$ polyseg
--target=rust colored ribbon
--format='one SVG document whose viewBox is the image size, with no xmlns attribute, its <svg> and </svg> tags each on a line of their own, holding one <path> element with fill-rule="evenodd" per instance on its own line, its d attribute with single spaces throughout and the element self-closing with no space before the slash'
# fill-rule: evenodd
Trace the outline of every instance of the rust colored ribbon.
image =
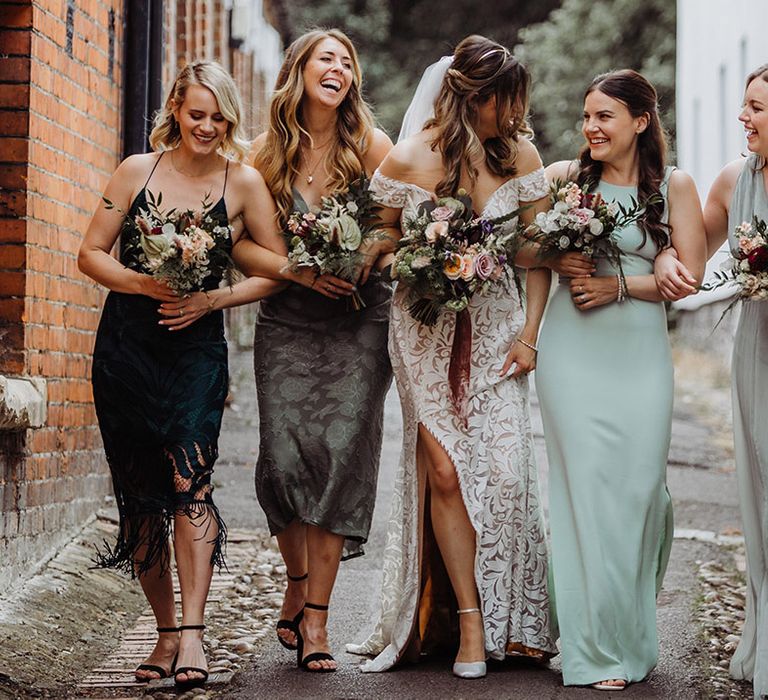
<svg viewBox="0 0 768 700">
<path fill-rule="evenodd" d="M 452 395 L 451 400 L 455 411 L 464 426 L 467 427 L 467 414 L 468 396 L 471 362 L 472 338 L 472 328 L 471 317 L 467 308 L 457 313 L 448 373 L 448 377 Z"/>
</svg>

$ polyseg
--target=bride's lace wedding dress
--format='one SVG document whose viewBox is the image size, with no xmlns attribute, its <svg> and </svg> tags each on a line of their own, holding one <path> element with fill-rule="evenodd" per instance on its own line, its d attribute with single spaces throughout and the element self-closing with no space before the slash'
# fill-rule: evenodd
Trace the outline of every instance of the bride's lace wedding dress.
<svg viewBox="0 0 768 700">
<path fill-rule="evenodd" d="M 452 408 L 448 374 L 456 314 L 444 311 L 431 328 L 414 320 L 405 308 L 405 288 L 396 289 L 390 326 L 389 349 L 402 406 L 404 427 L 403 449 L 396 479 L 384 558 L 380 617 L 371 636 L 361 644 L 346 647 L 352 653 L 376 656 L 362 665 L 363 671 L 383 671 L 403 660 L 458 640 L 458 625 L 452 591 L 433 536 L 425 501 L 429 496 L 425 475 L 416 464 L 418 424 L 422 423 L 441 444 L 456 467 L 463 500 L 476 535 L 475 575 L 483 616 L 486 651 L 491 658 L 502 659 L 507 654 L 524 654 L 545 659 L 556 652 L 550 621 L 546 541 L 540 503 L 529 415 L 527 376 L 514 380 L 498 376 L 507 352 L 524 325 L 525 313 L 514 284 L 507 288 L 497 285 L 491 293 L 474 295 L 469 305 L 472 327 L 472 354 L 466 427 Z M 482 214 L 486 217 L 498 217 L 549 194 L 542 169 L 503 182 L 489 199 Z M 389 178 L 377 171 L 370 184 L 375 200 L 387 207 L 401 209 L 402 225 L 415 216 L 418 205 L 430 197 L 430 193 L 414 185 Z"/>
</svg>

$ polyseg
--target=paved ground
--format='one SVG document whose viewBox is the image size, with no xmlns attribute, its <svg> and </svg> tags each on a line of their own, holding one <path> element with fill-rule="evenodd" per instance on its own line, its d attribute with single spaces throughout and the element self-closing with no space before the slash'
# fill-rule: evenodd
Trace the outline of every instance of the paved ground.
<svg viewBox="0 0 768 700">
<path fill-rule="evenodd" d="M 378 498 L 367 556 L 343 564 L 332 604 L 331 639 L 341 665 L 338 673 L 321 676 L 296 671 L 294 657 L 277 644 L 268 628 L 280 597 L 273 584 L 283 576 L 261 538 L 266 525 L 253 494 L 253 466 L 258 445 L 256 408 L 249 354 L 232 349 L 231 360 L 234 399 L 225 416 L 220 459 L 215 475 L 216 499 L 229 526 L 256 544 L 235 557 L 244 564 L 230 576 L 231 586 L 220 594 L 221 602 L 212 603 L 209 636 L 216 661 L 230 659 L 239 670 L 228 684 L 212 686 L 205 697 L 234 699 L 259 698 L 509 698 L 529 699 L 598 697 L 597 691 L 562 687 L 556 658 L 548 669 L 509 663 L 492 665 L 486 680 L 461 682 L 450 674 L 450 660 L 406 667 L 384 674 L 361 674 L 358 669 L 359 658 L 343 653 L 344 643 L 364 639 L 375 619 L 380 582 L 380 566 L 394 470 L 399 456 L 401 427 L 398 401 L 394 389 L 388 397 Z M 731 543 L 738 542 L 739 517 L 729 433 L 730 419 L 727 379 L 721 368 L 703 356 L 678 352 L 676 402 L 668 483 L 675 503 L 677 536 L 658 610 L 660 664 L 647 682 L 629 687 L 623 698 L 750 698 L 749 685 L 729 683 L 724 672 L 725 656 L 708 656 L 713 635 L 724 642 L 735 625 L 711 620 L 705 636 L 701 622 L 718 594 L 719 580 L 738 580 Z M 140 697 L 164 700 L 175 697 L 171 688 L 125 688 L 71 691 L 72 683 L 94 669 L 110 665 L 119 645 L 136 638 L 136 624 L 143 604 L 137 586 L 110 572 L 88 572 L 88 540 L 108 536 L 108 523 L 99 520 L 39 576 L 30 581 L 22 600 L 0 600 L 0 698 L 53 697 Z M 542 490 L 547 493 L 547 467 L 535 398 L 533 414 Z M 243 639 L 226 641 L 226 626 L 236 616 Z M 730 572 L 713 576 L 702 589 L 701 570 Z M 257 610 L 251 622 L 243 624 L 243 610 L 251 605 Z M 227 655 L 238 644 L 245 652 Z M 739 595 L 727 590 L 730 602 Z"/>
<path fill-rule="evenodd" d="M 622 696 L 633 698 L 701 698 L 715 695 L 708 681 L 709 660 L 703 653 L 699 626 L 694 620 L 699 587 L 698 571 L 701 561 L 730 557 L 729 553 L 708 540 L 712 532 L 731 534 L 739 528 L 737 495 L 728 433 L 729 418 L 728 395 L 720 369 L 705 358 L 678 353 L 678 387 L 668 483 L 676 506 L 676 528 L 694 539 L 676 539 L 669 569 L 659 601 L 660 664 L 647 683 L 630 687 Z M 377 503 L 367 556 L 343 564 L 332 603 L 331 638 L 341 665 L 339 673 L 319 676 L 296 671 L 294 658 L 268 637 L 257 649 L 258 656 L 250 667 L 237 675 L 232 685 L 219 695 L 224 698 L 358 698 L 449 697 L 543 699 L 597 696 L 597 691 L 562 688 L 556 658 L 548 669 L 509 664 L 493 667 L 485 681 L 467 682 L 452 678 L 449 661 L 414 666 L 381 675 L 361 674 L 357 668 L 360 659 L 341 651 L 345 642 L 364 639 L 375 617 L 380 580 L 380 560 L 386 529 L 393 473 L 399 457 L 401 421 L 396 393 L 392 389 L 386 403 L 385 434 Z M 229 521 L 236 527 L 264 527 L 264 521 L 252 494 L 252 464 L 257 448 L 257 415 L 252 389 L 252 378 L 247 354 L 233 353 L 231 365 L 236 389 L 233 409 L 227 416 L 218 477 L 217 498 Z M 537 408 L 534 400 L 533 415 L 543 492 L 547 486 L 546 459 Z M 733 698 L 743 695 L 737 687 Z"/>
</svg>

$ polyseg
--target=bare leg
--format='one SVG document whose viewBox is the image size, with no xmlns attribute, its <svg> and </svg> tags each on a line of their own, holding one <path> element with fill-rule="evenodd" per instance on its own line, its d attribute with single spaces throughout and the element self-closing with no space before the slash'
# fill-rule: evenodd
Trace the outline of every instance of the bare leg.
<svg viewBox="0 0 768 700">
<path fill-rule="evenodd" d="M 306 538 L 309 576 L 306 600 L 317 605 L 328 605 L 336 577 L 342 552 L 344 537 L 313 525 L 306 525 Z M 304 640 L 303 657 L 316 652 L 330 652 L 326 628 L 328 612 L 306 608 L 299 628 Z M 334 669 L 338 667 L 336 661 L 323 660 L 309 663 L 309 668 L 317 670 L 321 668 Z"/>
<path fill-rule="evenodd" d="M 475 548 L 475 532 L 470 521 L 463 501 L 455 468 L 450 458 L 440 444 L 424 426 L 420 424 L 417 448 L 417 459 L 424 459 L 430 491 L 430 512 L 434 534 L 460 609 L 479 608 L 479 601 L 474 574 Z M 464 614 L 459 617 L 461 634 L 460 645 L 456 660 L 461 663 L 485 660 L 482 618 L 480 614 Z"/>
<path fill-rule="evenodd" d="M 169 628 L 176 627 L 176 614 L 173 587 L 173 578 L 169 569 L 160 575 L 161 567 L 159 561 L 154 567 L 139 576 L 139 581 L 155 616 L 157 627 L 162 628 Z M 170 633 L 158 633 L 158 640 L 151 654 L 141 663 L 159 666 L 170 672 L 173 660 L 178 650 L 179 643 L 177 631 Z M 136 670 L 135 676 L 139 681 L 147 681 L 160 678 L 160 674 L 155 671 L 145 670 Z M 140 562 L 144 557 L 147 550 L 144 546 L 136 552 L 135 562 Z"/>
<path fill-rule="evenodd" d="M 180 513 L 175 516 L 174 527 L 174 542 L 182 605 L 182 625 L 203 625 L 205 608 L 213 571 L 211 560 L 214 545 L 213 541 L 218 533 L 216 520 L 210 515 L 194 522 L 186 515 Z M 203 630 L 183 630 L 180 635 L 177 667 L 187 666 L 207 669 L 207 663 L 202 645 Z M 202 674 L 191 672 L 178 674 L 178 680 L 182 682 L 202 678 Z"/>
<path fill-rule="evenodd" d="M 286 565 L 287 573 L 292 576 L 301 576 L 307 573 L 307 555 L 306 526 L 297 519 L 276 536 L 281 554 Z M 301 611 L 306 600 L 307 588 L 307 580 L 299 581 L 293 581 L 289 579 L 281 610 L 280 618 L 291 620 Z M 296 635 L 290 630 L 282 628 L 276 632 L 283 640 L 290 644 L 296 645 Z"/>
</svg>

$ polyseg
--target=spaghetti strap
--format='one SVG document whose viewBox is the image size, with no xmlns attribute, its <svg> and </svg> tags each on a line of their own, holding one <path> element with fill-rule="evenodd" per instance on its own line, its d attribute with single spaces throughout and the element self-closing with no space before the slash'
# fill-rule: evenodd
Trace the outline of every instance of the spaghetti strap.
<svg viewBox="0 0 768 700">
<path fill-rule="evenodd" d="M 224 198 L 226 190 L 228 175 L 229 159 L 227 159 L 226 162 L 225 173 L 225 177 L 223 189 L 222 194 L 222 199 Z"/>
<path fill-rule="evenodd" d="M 154 173 L 159 163 L 165 152 L 161 152 L 148 176 L 143 189 L 146 189 L 152 176 Z"/>
</svg>

